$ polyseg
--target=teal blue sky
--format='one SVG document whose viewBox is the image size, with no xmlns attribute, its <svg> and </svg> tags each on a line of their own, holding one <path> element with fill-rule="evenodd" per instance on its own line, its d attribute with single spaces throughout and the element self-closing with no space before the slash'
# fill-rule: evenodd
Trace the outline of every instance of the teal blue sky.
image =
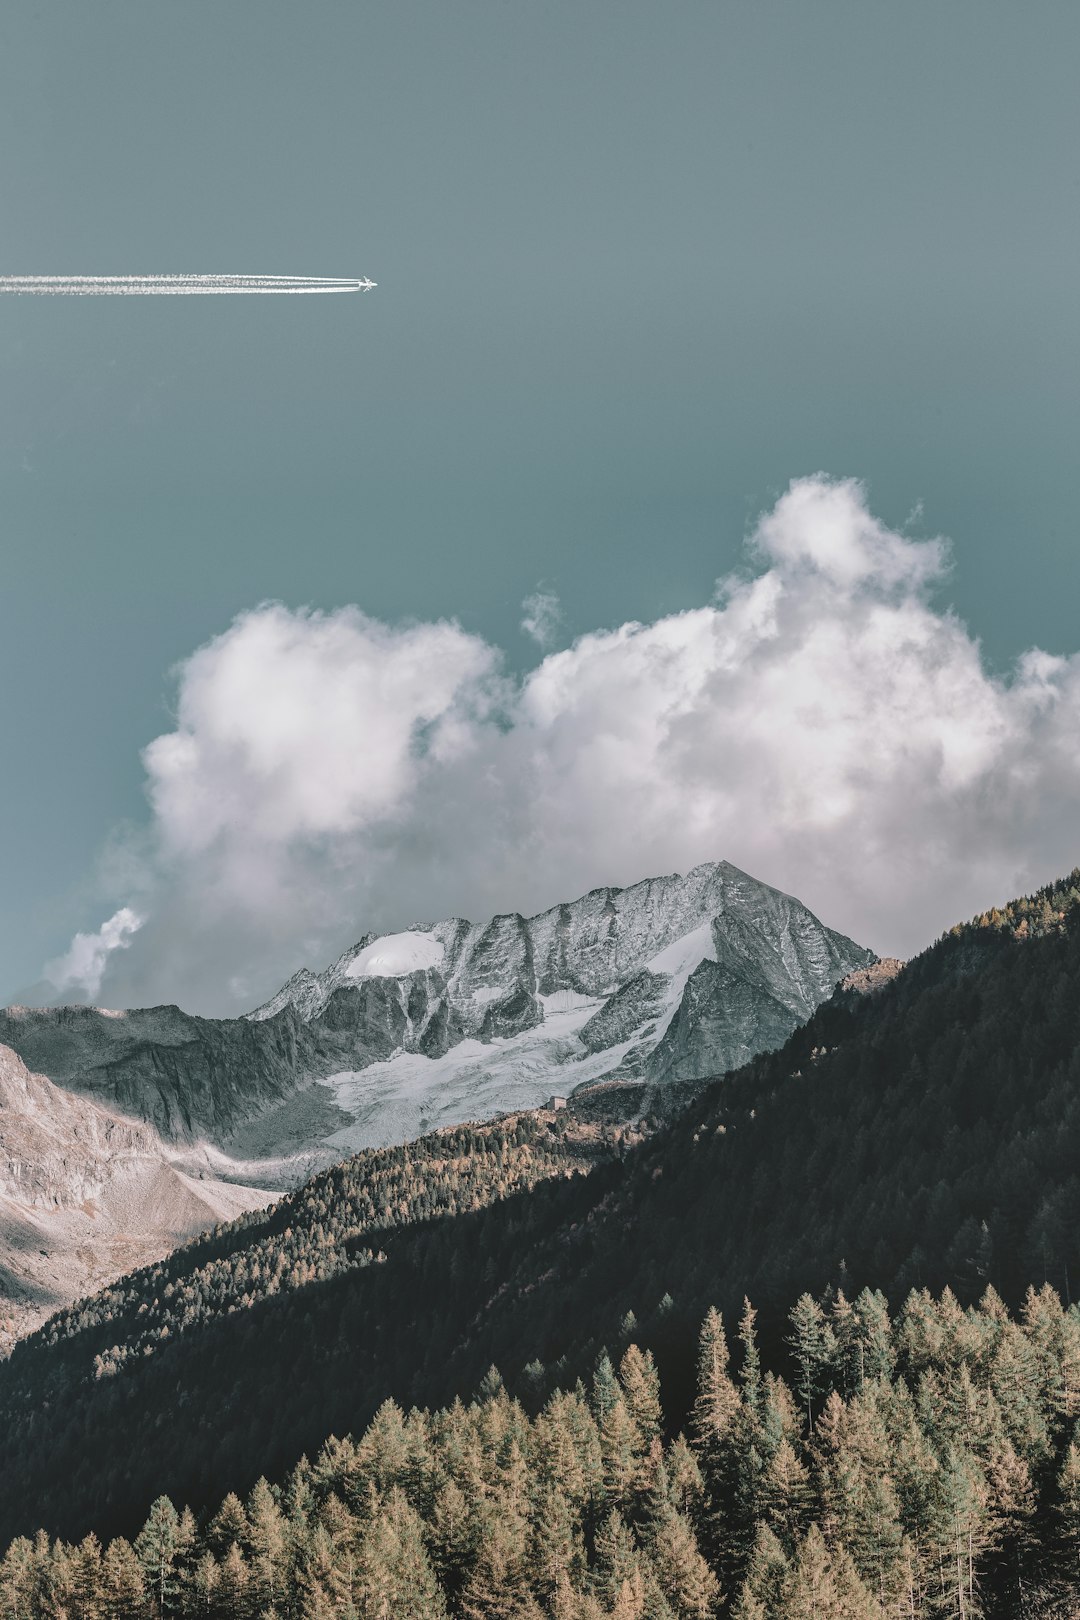
<svg viewBox="0 0 1080 1620">
<path fill-rule="evenodd" d="M 350 602 L 387 621 L 454 617 L 526 668 L 538 653 L 519 628 L 522 598 L 543 584 L 561 598 L 564 638 L 701 604 L 739 559 L 746 530 L 794 478 L 819 471 L 866 480 L 874 513 L 912 536 L 948 534 L 955 564 L 938 600 L 953 603 L 998 670 L 1035 643 L 1058 654 L 1076 649 L 1080 572 L 1075 515 L 1080 234 L 1080 12 L 1073 3 L 722 3 L 718 0 L 396 0 L 180 4 L 149 0 L 9 6 L 0 20 L 0 209 L 4 272 L 245 271 L 375 278 L 376 293 L 327 299 L 0 300 L 0 660 L 4 672 L 0 993 L 12 994 L 104 910 L 95 863 L 117 826 L 146 820 L 140 748 L 169 727 L 170 667 L 263 599 L 330 609 Z"/>
</svg>

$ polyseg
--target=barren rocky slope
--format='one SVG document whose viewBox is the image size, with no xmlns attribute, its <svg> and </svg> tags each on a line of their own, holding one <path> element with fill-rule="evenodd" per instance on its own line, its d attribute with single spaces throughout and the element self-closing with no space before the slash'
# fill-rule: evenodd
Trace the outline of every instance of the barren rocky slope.
<svg viewBox="0 0 1080 1620">
<path fill-rule="evenodd" d="M 152 1127 L 70 1093 L 30 1070 L 14 1052 L 0 1045 L 0 1352 L 63 1304 L 171 1251 L 177 1243 L 272 1200 L 272 1193 L 215 1179 L 194 1155 L 177 1163 Z"/>
</svg>

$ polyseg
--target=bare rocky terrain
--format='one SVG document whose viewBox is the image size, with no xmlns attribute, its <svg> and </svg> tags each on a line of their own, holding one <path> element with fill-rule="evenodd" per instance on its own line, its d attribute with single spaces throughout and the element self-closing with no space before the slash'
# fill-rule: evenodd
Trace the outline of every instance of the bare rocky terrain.
<svg viewBox="0 0 1080 1620">
<path fill-rule="evenodd" d="M 177 1244 L 239 1214 L 273 1201 L 272 1191 L 221 1181 L 194 1154 L 187 1162 L 177 1161 L 152 1127 L 73 1094 L 32 1072 L 11 1049 L 0 1046 L 0 1352 L 59 1307 L 172 1250 Z"/>
</svg>

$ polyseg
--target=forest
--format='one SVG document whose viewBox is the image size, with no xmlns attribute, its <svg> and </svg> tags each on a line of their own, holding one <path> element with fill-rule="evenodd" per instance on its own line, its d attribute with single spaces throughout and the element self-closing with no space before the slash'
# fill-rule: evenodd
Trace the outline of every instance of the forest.
<svg viewBox="0 0 1080 1620">
<path fill-rule="evenodd" d="M 678 1117 L 636 1140 L 535 1116 L 349 1161 L 268 1213 L 246 1217 L 51 1322 L 0 1366 L 0 1532 L 3 1542 L 45 1529 L 46 1543 L 13 1542 L 32 1577 L 54 1536 L 137 1539 L 155 1498 L 190 1504 L 199 1558 L 229 1554 L 201 1529 L 229 1491 L 246 1500 L 336 1434 L 363 1434 L 378 1412 L 446 1409 L 478 1388 L 522 1425 L 519 1450 L 547 1432 L 544 1414 L 592 1388 L 606 1350 L 619 1361 L 632 1341 L 657 1379 L 664 1490 L 695 1461 L 704 1484 L 674 1499 L 731 1610 L 743 1615 L 835 1612 L 777 1608 L 803 1557 L 825 1565 L 839 1546 L 816 1455 L 827 1390 L 858 1415 L 868 1411 L 868 1375 L 846 1371 L 844 1314 L 882 1296 L 908 1300 L 890 1331 L 889 1402 L 874 1419 L 894 1472 L 916 1442 L 888 1424 L 911 1405 L 942 1470 L 953 1468 L 939 1411 L 949 1379 L 966 1378 L 961 1404 L 987 1395 L 983 1440 L 1000 1420 L 1026 1472 L 1031 1546 L 1001 1531 L 987 1450 L 965 1476 L 989 1517 L 971 1528 L 966 1577 L 950 1588 L 902 1512 L 900 1542 L 919 1563 L 904 1613 L 976 1613 L 980 1589 L 1009 1614 L 1065 1578 L 1055 1525 L 1072 1443 L 1073 1396 L 1037 1394 L 1044 1440 L 1020 1440 L 986 1346 L 997 1334 L 1023 1360 L 1017 1333 L 1034 1343 L 1033 1310 L 1054 1313 L 1064 1369 L 1076 1322 L 1070 1294 L 1080 1271 L 1080 947 L 1080 872 L 1061 883 L 954 929 L 873 995 L 838 994 L 780 1050 L 705 1088 Z M 769 1449 L 745 1416 L 737 1428 L 750 1460 L 719 1478 L 702 1445 L 695 1378 L 699 1323 L 712 1306 L 739 1322 L 747 1294 L 758 1306 L 755 1339 L 776 1403 L 768 1446 L 786 1437 L 808 1493 L 784 1523 L 754 1512 L 733 1532 L 731 1493 L 749 1515 L 746 1479 Z M 650 1509 L 644 1495 L 617 1508 L 641 1569 L 642 1609 L 605 1610 L 593 1580 L 608 1498 L 591 1496 L 575 1526 L 574 1600 L 586 1613 L 681 1614 L 648 1570 Z M 754 1541 L 777 1537 L 785 1573 L 763 1598 L 746 1585 Z M 445 1577 L 428 1530 L 418 1533 L 452 1615 L 504 1611 L 462 1607 L 468 1576 Z M 816 1372 L 806 1374 L 789 1310 L 792 1298 L 819 1321 Z M 352 1519 L 344 1540 L 358 1569 L 367 1526 L 361 1499 L 333 1487 Z M 427 1525 L 425 1500 L 399 1482 L 394 1502 Z M 927 1352 L 912 1350 L 918 1310 L 936 1323 Z M 742 1352 L 738 1406 L 760 1413 Z M 882 1599 L 853 1546 L 845 1554 L 880 1610 Z M 432 1435 L 451 1419 L 410 1417 Z M 546 1614 L 554 1599 L 529 1589 Z"/>
<path fill-rule="evenodd" d="M 965 1310 L 951 1292 L 912 1291 L 894 1321 L 880 1292 L 799 1298 L 786 1319 L 793 1383 L 764 1367 L 749 1301 L 737 1321 L 735 1361 L 720 1313 L 709 1310 L 698 1335 L 696 1384 L 685 1435 L 666 1428 L 656 1364 L 625 1323 L 621 1355 L 600 1354 L 588 1381 L 555 1391 L 532 1413 L 490 1368 L 476 1399 L 432 1413 L 384 1402 L 359 1440 L 331 1438 L 273 1485 L 260 1476 L 242 1499 L 232 1491 L 201 1519 L 160 1494 L 133 1540 L 17 1538 L 0 1561 L 2 1620 L 54 1620 L 57 1616 L 303 1620 L 705 1620 L 723 1613 L 737 1620 L 869 1620 L 873 1617 L 1072 1617 L 1080 1600 L 1080 1317 L 1046 1286 L 1029 1291 L 1017 1319 L 992 1288 Z"/>
</svg>

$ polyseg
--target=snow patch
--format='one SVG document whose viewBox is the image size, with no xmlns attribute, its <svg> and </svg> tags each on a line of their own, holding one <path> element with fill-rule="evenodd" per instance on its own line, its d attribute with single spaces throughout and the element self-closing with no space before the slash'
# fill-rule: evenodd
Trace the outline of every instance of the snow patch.
<svg viewBox="0 0 1080 1620">
<path fill-rule="evenodd" d="M 569 988 L 564 988 L 538 998 L 544 1010 L 545 1019 L 549 1019 L 556 1015 L 575 1012 L 585 1009 L 591 1010 L 598 1007 L 610 992 L 606 992 L 599 998 L 591 998 Z"/>
<path fill-rule="evenodd" d="M 601 1003 L 577 996 L 578 1005 L 566 1011 L 546 1013 L 543 1023 L 516 1035 L 487 1041 L 464 1039 L 439 1058 L 430 1058 L 418 1053 L 402 1053 L 359 1071 L 345 1071 L 329 1077 L 324 1083 L 332 1089 L 338 1106 L 352 1117 L 352 1123 L 322 1140 L 339 1156 L 365 1148 L 395 1145 L 442 1126 L 542 1105 L 554 1090 L 564 1093 L 615 1068 L 635 1041 L 631 1040 L 596 1053 L 587 1052 L 576 1033 Z"/>
<path fill-rule="evenodd" d="M 688 978 L 703 960 L 716 960 L 711 923 L 707 922 L 672 943 L 649 961 L 647 967 L 651 973 L 669 976 L 670 982 L 666 988 L 664 1005 L 655 1027 L 655 1039 L 658 1043 L 666 1032 L 682 1000 Z"/>
<path fill-rule="evenodd" d="M 345 976 L 351 978 L 383 977 L 394 978 L 442 966 L 444 959 L 443 945 L 432 934 L 415 931 L 406 932 L 380 937 L 358 953 L 345 969 Z"/>
<path fill-rule="evenodd" d="M 666 947 L 647 963 L 647 970 L 653 973 L 681 977 L 684 984 L 690 973 L 705 959 L 715 959 L 711 922 L 706 922 Z"/>
</svg>

